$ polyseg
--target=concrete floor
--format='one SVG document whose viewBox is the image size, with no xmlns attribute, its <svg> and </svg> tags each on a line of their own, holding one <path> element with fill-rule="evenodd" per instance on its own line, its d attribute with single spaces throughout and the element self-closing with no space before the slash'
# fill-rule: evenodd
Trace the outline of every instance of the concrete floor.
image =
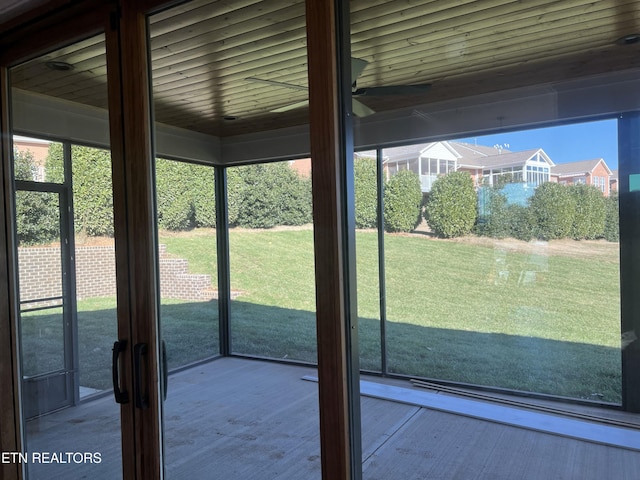
<svg viewBox="0 0 640 480">
<path fill-rule="evenodd" d="M 317 384 L 301 380 L 302 376 L 315 374 L 314 369 L 236 358 L 223 358 L 170 376 L 168 396 L 164 408 L 166 479 L 260 479 L 321 479 L 320 471 Z M 366 480 L 461 479 L 582 479 L 637 479 L 640 471 L 640 452 L 600 445 L 400 403 L 366 397 L 361 398 L 362 421 L 363 471 Z M 32 421 L 26 427 L 29 452 L 75 452 L 100 453 L 100 463 L 28 463 L 30 479 L 120 479 L 119 409 L 110 395 Z"/>
</svg>

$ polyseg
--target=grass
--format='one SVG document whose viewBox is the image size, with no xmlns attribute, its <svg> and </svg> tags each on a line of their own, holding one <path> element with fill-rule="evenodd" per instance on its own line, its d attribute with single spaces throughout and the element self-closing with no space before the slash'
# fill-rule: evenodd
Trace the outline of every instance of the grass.
<svg viewBox="0 0 640 480">
<path fill-rule="evenodd" d="M 388 367 L 391 372 L 574 397 L 620 402 L 620 344 L 618 267 L 615 246 L 597 242 L 572 242 L 563 250 L 554 250 L 551 245 L 499 242 L 488 244 L 434 240 L 422 235 L 386 235 L 385 244 Z M 242 293 L 231 305 L 232 350 L 237 353 L 310 361 L 316 360 L 313 237 L 311 230 L 253 231 L 230 231 L 231 288 Z M 191 302 L 163 299 L 161 315 L 162 333 L 167 343 L 170 367 L 182 365 L 217 352 L 217 302 Z M 81 384 L 98 388 L 108 388 L 110 351 L 115 335 L 114 298 L 79 301 Z M 380 332 L 376 232 L 357 232 L 358 301 L 361 366 L 367 369 L 380 370 Z M 188 259 L 191 272 L 211 274 L 215 285 L 215 232 L 210 230 L 160 236 L 169 253 Z"/>
</svg>

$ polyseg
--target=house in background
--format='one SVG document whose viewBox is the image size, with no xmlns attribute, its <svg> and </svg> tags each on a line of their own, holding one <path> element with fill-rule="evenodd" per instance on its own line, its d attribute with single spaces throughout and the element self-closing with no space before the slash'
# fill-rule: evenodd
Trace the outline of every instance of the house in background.
<svg viewBox="0 0 640 480">
<path fill-rule="evenodd" d="M 402 170 L 410 170 L 420 176 L 423 194 L 429 192 L 433 183 L 438 177 L 457 170 L 467 171 L 472 177 L 476 186 L 498 184 L 501 177 L 508 176 L 510 181 L 525 183 L 533 187 L 551 180 L 550 173 L 555 164 L 542 148 L 516 152 L 512 152 L 500 146 L 490 147 L 453 141 L 441 141 L 425 144 L 394 148 L 385 150 L 384 166 L 387 178 Z"/>
<path fill-rule="evenodd" d="M 610 194 L 618 191 L 618 169 L 614 169 L 616 170 L 612 170 L 612 172 L 609 178 L 609 188 Z"/>
<path fill-rule="evenodd" d="M 552 180 L 562 184 L 581 184 L 593 185 L 600 189 L 605 197 L 608 197 L 610 193 L 610 180 L 612 173 L 603 158 L 594 159 L 560 164 L 553 167 L 551 172 Z"/>
</svg>

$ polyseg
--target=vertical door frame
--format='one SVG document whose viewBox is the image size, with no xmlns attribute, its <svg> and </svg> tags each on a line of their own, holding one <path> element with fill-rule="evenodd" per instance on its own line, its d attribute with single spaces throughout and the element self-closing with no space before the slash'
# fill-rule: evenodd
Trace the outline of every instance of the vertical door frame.
<svg viewBox="0 0 640 480">
<path fill-rule="evenodd" d="M 353 147 L 353 135 L 351 98 L 349 1 L 306 0 L 306 8 L 311 152 L 316 294 L 316 325 L 317 331 L 321 461 L 323 479 L 341 480 L 362 478 L 362 467 L 357 314 L 355 267 L 355 241 Z"/>
<path fill-rule="evenodd" d="M 162 414 L 158 309 L 159 287 L 157 277 L 157 244 L 155 224 L 155 195 L 153 174 L 154 166 L 152 139 L 151 103 L 149 87 L 149 64 L 146 14 L 137 2 L 123 2 L 111 13 L 110 26 L 107 30 L 107 52 L 110 124 L 113 173 L 116 258 L 119 332 L 129 331 L 129 338 L 120 338 L 127 341 L 123 370 L 138 378 L 139 382 L 125 374 L 123 386 L 130 394 L 130 402 L 122 406 L 123 465 L 124 478 L 163 479 L 161 424 Z M 125 459 L 125 452 L 134 452 L 134 456 Z M 140 375 L 135 374 L 137 364 Z"/>
<path fill-rule="evenodd" d="M 640 112 L 626 112 L 619 116 L 618 125 L 619 175 L 618 188 L 619 196 L 620 274 L 622 388 L 622 410 L 636 413 L 640 412 L 640 380 L 637 373 L 637 368 L 640 363 L 640 298 L 637 293 L 637 286 L 640 279 L 640 224 L 637 219 L 640 208 L 640 191 L 631 188 L 631 178 L 640 176 Z"/>
<path fill-rule="evenodd" d="M 15 253 L 16 242 L 11 229 L 14 206 L 11 184 L 13 174 L 12 161 L 12 144 L 9 125 L 9 110 L 10 94 L 8 68 L 4 65 L 0 65 L 0 105 L 1 153 L 2 163 L 0 171 L 2 178 L 0 185 L 0 197 L 3 203 L 0 212 L 0 274 L 0 343 L 0 383 L 8 387 L 0 389 L 0 450 L 11 452 L 23 451 L 24 433 L 22 426 L 21 389 L 21 373 L 19 367 L 18 315 L 17 273 L 15 269 Z M 25 478 L 25 465 L 14 463 L 4 464 L 0 465 L 0 478 L 9 480 Z"/>
</svg>

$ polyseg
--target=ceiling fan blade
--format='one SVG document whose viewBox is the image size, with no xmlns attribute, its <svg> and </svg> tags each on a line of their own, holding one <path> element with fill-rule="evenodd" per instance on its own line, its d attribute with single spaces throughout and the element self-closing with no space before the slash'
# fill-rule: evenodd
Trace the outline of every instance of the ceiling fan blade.
<svg viewBox="0 0 640 480">
<path fill-rule="evenodd" d="M 358 58 L 352 57 L 351 60 L 351 82 L 355 82 L 356 80 L 361 74 L 364 69 L 368 64 L 368 62 L 364 60 Z"/>
<path fill-rule="evenodd" d="M 421 95 L 427 92 L 430 88 L 432 84 L 415 84 L 413 85 L 396 85 L 359 88 L 353 92 L 353 96 L 366 96 L 399 95 Z"/>
<path fill-rule="evenodd" d="M 376 112 L 361 102 L 353 98 L 352 99 L 352 110 L 355 115 L 361 118 L 374 114 Z"/>
<path fill-rule="evenodd" d="M 288 83 L 271 80 L 267 80 L 254 77 L 248 77 L 244 80 L 256 83 L 260 83 L 268 85 L 275 86 L 304 91 L 308 91 L 308 87 Z"/>
<path fill-rule="evenodd" d="M 270 111 L 270 112 L 275 113 L 282 113 L 302 107 L 308 105 L 308 100 L 303 100 L 305 101 L 298 102 L 280 107 Z"/>
</svg>

